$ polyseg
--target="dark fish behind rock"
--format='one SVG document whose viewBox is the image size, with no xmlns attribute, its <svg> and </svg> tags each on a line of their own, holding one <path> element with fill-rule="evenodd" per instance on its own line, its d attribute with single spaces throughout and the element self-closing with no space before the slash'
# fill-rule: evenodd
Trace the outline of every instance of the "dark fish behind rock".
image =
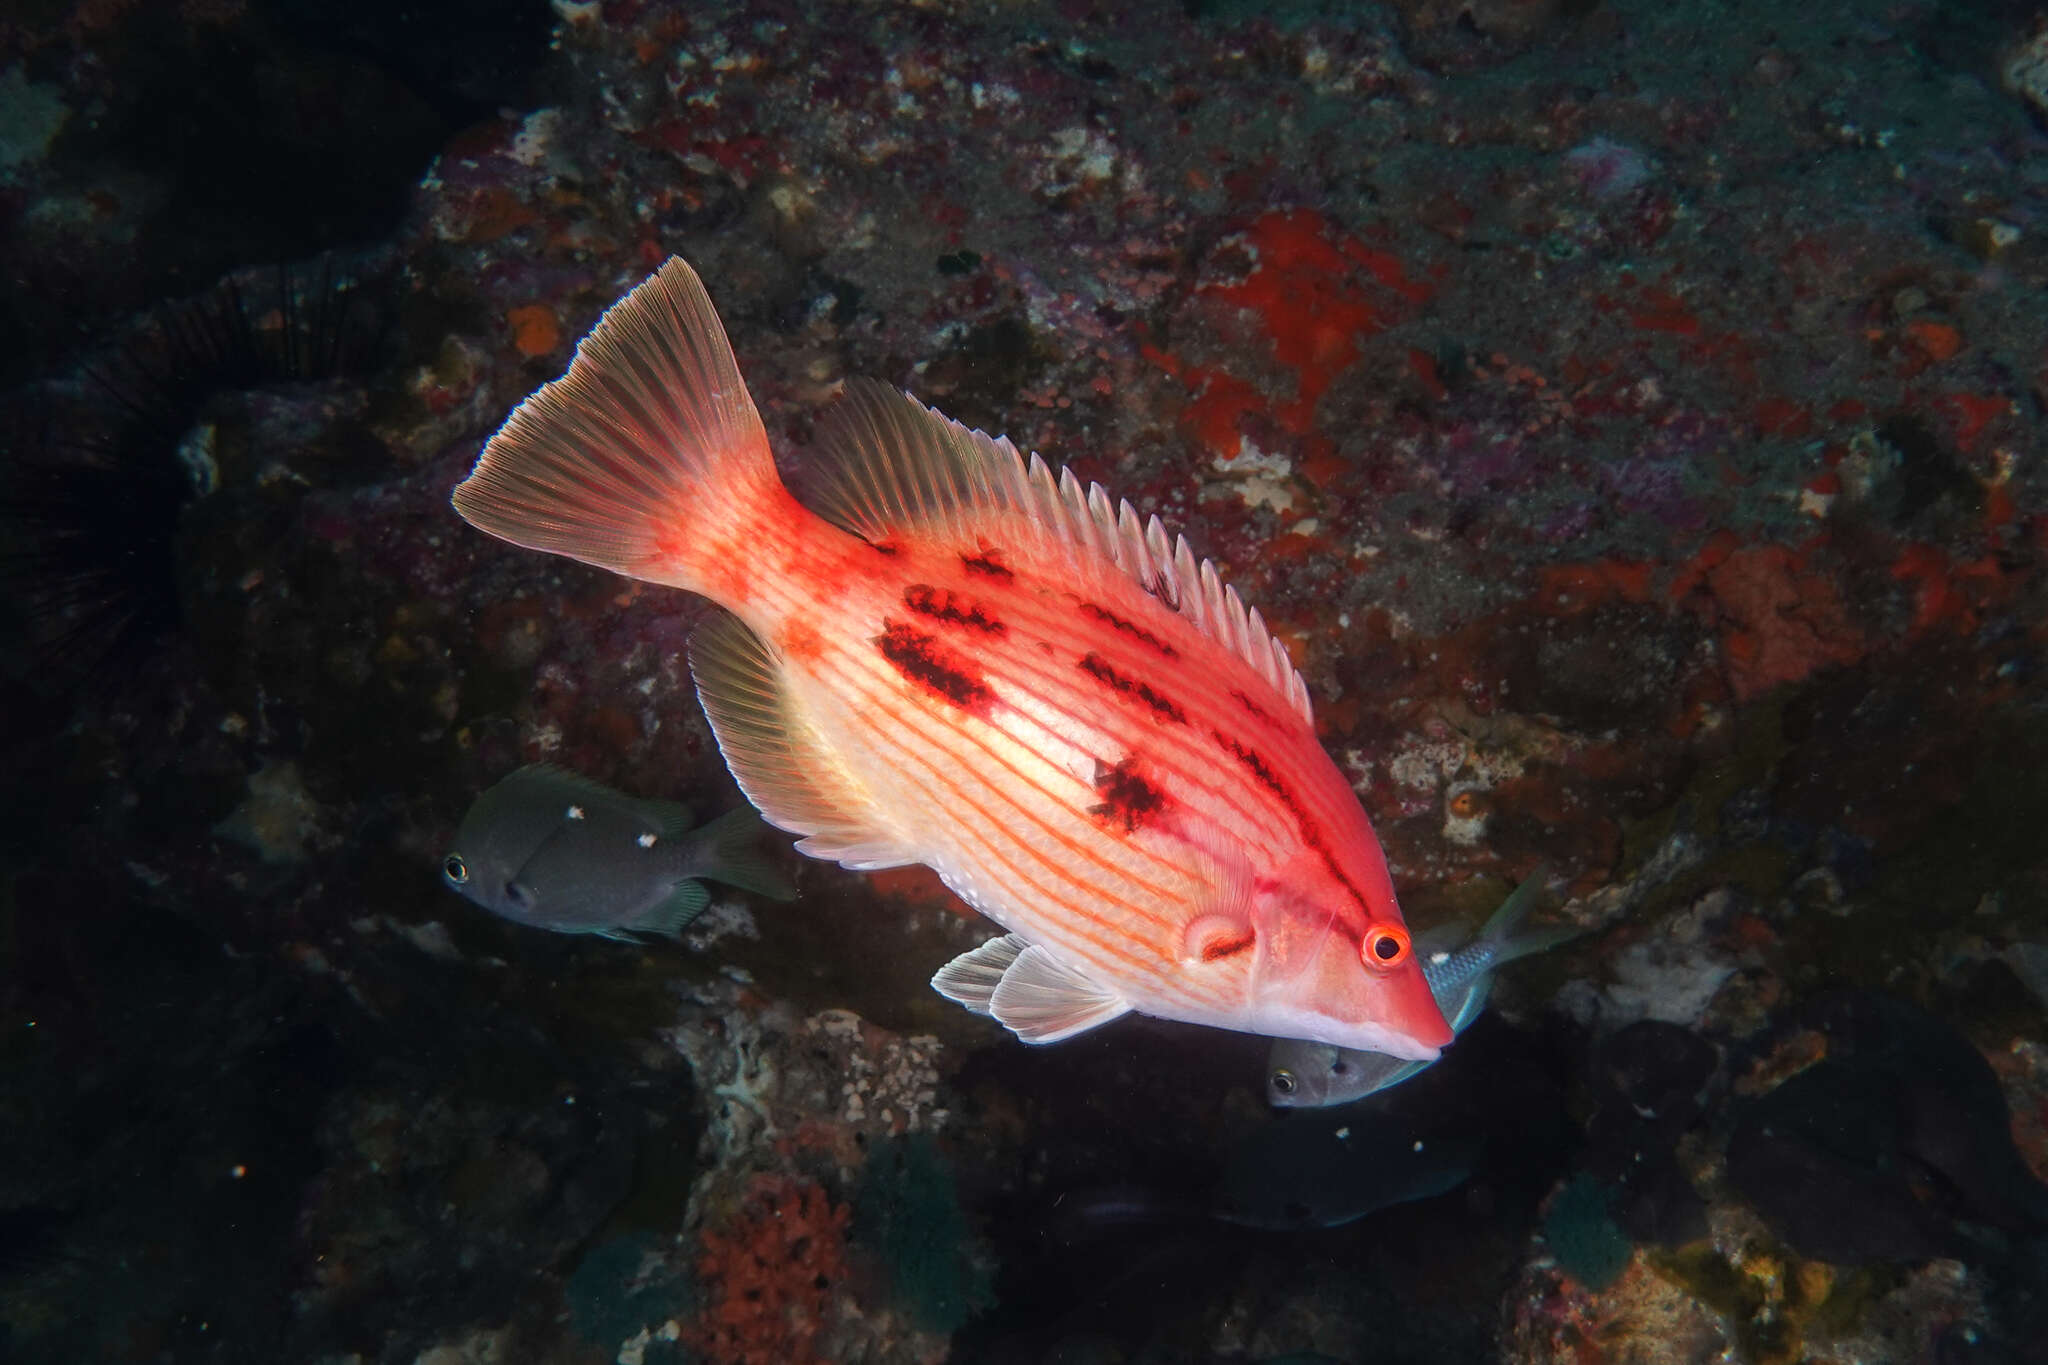
<svg viewBox="0 0 2048 1365">
<path fill-rule="evenodd" d="M 1730 1180 L 1783 1238 L 1804 1256 L 1844 1264 L 1997 1256 L 2008 1238 L 2037 1236 L 2048 1227 L 2048 1188 L 2035 1178 L 2015 1148 L 2004 1094 L 1988 1062 L 1966 1038 L 1915 1006 L 1874 993 L 1845 991 L 1821 999 L 1803 1018 L 1827 1037 L 1827 1059 L 1794 1075 L 1745 1108 L 1729 1141 L 1727 1161 Z"/>
<path fill-rule="evenodd" d="M 753 809 L 744 806 L 692 832 L 687 809 L 669 802 L 633 798 L 571 772 L 544 764 L 523 767 L 477 797 L 441 864 L 444 882 L 473 903 L 514 922 L 562 933 L 586 933 L 630 941 L 643 933 L 674 937 L 707 904 L 706 878 L 785 901 L 795 896 L 793 883 L 756 848 L 765 826 Z"/>
<path fill-rule="evenodd" d="M 1403 1117 L 1354 1109 L 1308 1112 L 1273 1118 L 1240 1140 L 1225 1154 L 1219 1175 L 1195 1191 L 1174 1191 L 1129 1183 L 1063 1194 L 1050 1212 L 1049 1234 L 1062 1245 L 1083 1243 L 1137 1228 L 1194 1228 L 1217 1223 L 1270 1231 L 1298 1231 L 1345 1226 L 1387 1208 L 1445 1194 L 1469 1179 L 1485 1141 L 1471 1132 L 1429 1133 Z"/>
</svg>

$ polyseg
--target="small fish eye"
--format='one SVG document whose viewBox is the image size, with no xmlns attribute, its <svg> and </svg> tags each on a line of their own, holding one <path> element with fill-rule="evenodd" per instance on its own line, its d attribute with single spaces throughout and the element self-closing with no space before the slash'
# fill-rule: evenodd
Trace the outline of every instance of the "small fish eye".
<svg viewBox="0 0 2048 1365">
<path fill-rule="evenodd" d="M 1348 1062 L 1340 1057 L 1331 1064 L 1332 1074 L 1340 1076 L 1348 1074 L 1350 1067 Z"/>
<path fill-rule="evenodd" d="M 1283 1069 L 1273 1071 L 1270 1079 L 1270 1083 L 1275 1092 L 1284 1095 L 1292 1095 L 1297 1088 L 1298 1082 L 1292 1073 Z"/>
<path fill-rule="evenodd" d="M 1384 970 L 1399 966 L 1407 961 L 1411 952 L 1410 938 L 1405 929 L 1395 925 L 1375 925 L 1366 932 L 1361 944 L 1361 958 L 1368 967 Z"/>
<path fill-rule="evenodd" d="M 451 854 L 444 859 L 443 870 L 444 875 L 451 883 L 462 884 L 467 882 L 470 874 L 465 861 L 458 855 Z"/>
</svg>

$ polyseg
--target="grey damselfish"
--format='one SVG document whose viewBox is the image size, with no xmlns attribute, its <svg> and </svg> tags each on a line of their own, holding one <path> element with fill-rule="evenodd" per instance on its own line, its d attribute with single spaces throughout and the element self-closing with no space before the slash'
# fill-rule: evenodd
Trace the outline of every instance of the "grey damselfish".
<svg viewBox="0 0 2048 1365">
<path fill-rule="evenodd" d="M 794 884 L 757 847 L 767 827 L 754 810 L 744 806 L 692 831 L 688 809 L 671 802 L 631 797 L 567 770 L 539 763 L 521 768 L 479 796 L 466 815 L 440 868 L 444 882 L 473 903 L 514 922 L 562 933 L 586 933 L 630 941 L 645 933 L 673 937 L 703 909 L 710 896 L 702 881 L 716 881 L 784 901 L 795 897 Z"/>
<path fill-rule="evenodd" d="M 1461 1034 L 1484 1009 L 1497 970 L 1508 963 L 1556 946 L 1581 932 L 1571 925 L 1524 930 L 1521 926 L 1546 875 L 1541 868 L 1517 887 L 1485 924 L 1478 936 L 1461 947 L 1451 948 L 1452 936 L 1439 930 L 1424 934 L 1415 944 L 1424 977 L 1454 1034 Z M 1323 1107 L 1350 1102 L 1407 1080 L 1431 1064 L 1305 1040 L 1276 1039 L 1269 1053 L 1267 1080 L 1268 1102 L 1280 1107 Z"/>
</svg>

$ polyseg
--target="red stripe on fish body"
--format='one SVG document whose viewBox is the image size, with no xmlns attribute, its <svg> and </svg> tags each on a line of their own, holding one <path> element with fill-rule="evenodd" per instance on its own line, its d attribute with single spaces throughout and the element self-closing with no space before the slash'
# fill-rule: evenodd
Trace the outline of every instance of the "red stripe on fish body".
<svg viewBox="0 0 2048 1365">
<path fill-rule="evenodd" d="M 1024 943 L 990 958 L 1011 998 L 965 979 L 959 998 L 1036 1039 L 1053 1040 L 1125 1009 L 1426 1059 L 1451 1035 L 1410 955 L 1382 854 L 1353 792 L 1314 737 L 1300 680 L 1263 627 L 1187 550 L 1122 508 L 899 396 L 855 388 L 835 416 L 838 476 L 802 504 L 785 492 L 711 306 L 688 268 L 674 263 L 616 307 L 580 347 L 569 375 L 528 400 L 492 441 L 455 500 L 463 514 L 495 535 L 712 596 L 746 628 L 705 627 L 691 657 L 703 701 L 735 778 L 771 821 L 806 836 L 800 848 L 862 868 L 922 861 Z M 1064 1000 L 1080 1000 L 1072 1028 L 1058 1016 Z"/>
</svg>

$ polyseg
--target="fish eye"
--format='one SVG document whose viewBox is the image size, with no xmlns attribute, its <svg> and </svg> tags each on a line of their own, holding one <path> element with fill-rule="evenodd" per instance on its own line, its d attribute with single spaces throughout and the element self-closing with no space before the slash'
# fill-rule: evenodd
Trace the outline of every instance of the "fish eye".
<svg viewBox="0 0 2048 1365">
<path fill-rule="evenodd" d="M 460 885 L 468 881 L 470 874 L 466 863 L 459 855 L 451 854 L 444 859 L 442 869 L 445 877 L 452 883 Z"/>
<path fill-rule="evenodd" d="M 1270 1076 L 1270 1085 L 1275 1092 L 1282 1095 L 1292 1095 L 1296 1091 L 1298 1084 L 1296 1077 L 1287 1069 L 1276 1069 Z"/>
<path fill-rule="evenodd" d="M 1333 1075 L 1343 1076 L 1349 1073 L 1350 1065 L 1347 1061 L 1340 1057 L 1332 1062 L 1331 1069 Z"/>
<path fill-rule="evenodd" d="M 1405 928 L 1390 924 L 1377 924 L 1366 931 L 1361 944 L 1361 959 L 1367 967 L 1379 970 L 1388 970 L 1403 965 L 1409 960 L 1412 951 L 1411 940 Z"/>
</svg>

